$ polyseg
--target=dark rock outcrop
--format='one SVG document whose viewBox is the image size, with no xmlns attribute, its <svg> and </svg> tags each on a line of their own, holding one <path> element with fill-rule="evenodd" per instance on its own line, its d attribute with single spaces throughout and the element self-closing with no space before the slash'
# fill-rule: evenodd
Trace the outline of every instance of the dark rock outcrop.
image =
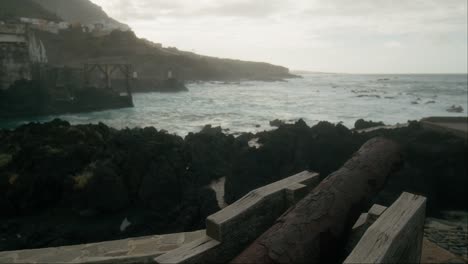
<svg viewBox="0 0 468 264">
<path fill-rule="evenodd" d="M 247 144 L 237 153 L 233 163 L 233 172 L 226 178 L 225 189 L 225 199 L 229 204 L 240 198 L 251 190 L 307 169 L 319 172 L 324 176 L 340 167 L 364 142 L 363 137 L 352 132 L 340 124 L 336 125 L 326 122 L 322 122 L 310 128 L 302 119 L 294 124 L 281 125 L 276 131 L 258 133 L 250 138 L 259 138 L 258 143 L 262 146 L 258 148 L 250 148 Z"/>
<path fill-rule="evenodd" d="M 402 147 L 403 153 L 404 167 L 398 172 L 390 178 L 385 188 L 376 199 L 375 203 L 386 205 L 390 205 L 398 196 L 403 190 L 412 193 L 422 194 L 428 198 L 427 209 L 427 214 L 436 216 L 440 210 L 459 209 L 464 210 L 468 210 L 468 205 L 465 198 L 468 197 L 468 190 L 464 187 L 468 185 L 468 173 L 466 160 L 468 160 L 468 144 L 462 139 L 449 134 L 445 134 L 423 129 L 419 122 L 411 122 L 409 126 L 396 129 L 383 129 L 367 133 L 365 137 L 370 137 L 381 136 L 392 139 L 399 143 Z"/>
<path fill-rule="evenodd" d="M 214 191 L 206 187 L 213 181 L 225 177 L 225 201 L 231 203 L 253 189 L 284 178 L 307 169 L 318 172 L 325 177 L 342 166 L 368 139 L 385 136 L 401 145 L 404 164 L 402 168 L 390 177 L 383 191 L 372 202 L 389 206 L 402 191 L 424 194 L 428 199 L 428 215 L 436 216 L 441 209 L 468 209 L 464 197 L 468 196 L 466 188 L 468 184 L 467 171 L 468 147 L 466 142 L 452 135 L 433 132 L 422 128 L 419 122 L 413 122 L 407 127 L 392 129 L 379 129 L 363 133 L 350 130 L 340 124 L 321 122 L 310 128 L 302 119 L 294 124 L 283 124 L 276 130 L 254 134 L 246 133 L 236 137 L 224 134 L 220 127 L 206 126 L 200 133 L 192 133 L 183 138 L 153 128 L 116 130 L 103 124 L 74 126 L 65 121 L 56 120 L 43 124 L 30 123 L 13 130 L 0 130 L 0 232 L 3 238 L 0 242 L 0 250 L 7 250 L 64 245 L 117 239 L 127 237 L 195 230 L 204 228 L 204 219 L 219 209 Z M 126 217 L 133 224 L 122 232 L 119 226 Z"/>
<path fill-rule="evenodd" d="M 464 112 L 464 110 L 462 106 L 451 105 L 453 106 L 450 107 L 446 109 L 448 110 L 445 111 L 452 113 L 460 113 Z"/>
<path fill-rule="evenodd" d="M 191 172 L 192 180 L 200 184 L 206 185 L 210 184 L 213 180 L 217 180 L 230 174 L 232 169 L 232 162 L 233 156 L 236 151 L 235 138 L 231 135 L 225 135 L 220 127 L 212 127 L 208 124 L 198 133 L 191 133 L 185 137 L 185 147 L 184 152 L 189 162 L 186 169 Z"/>
<path fill-rule="evenodd" d="M 190 168 L 191 164 L 196 160 L 188 150 L 195 149 L 189 145 L 202 146 L 193 139 L 186 144 L 182 138 L 152 128 L 115 130 L 102 124 L 72 126 L 67 122 L 56 120 L 49 123 L 24 125 L 13 131 L 4 130 L 0 131 L 0 158 L 0 191 L 1 219 L 8 227 L 6 242 L 0 242 L 0 250 L 63 245 L 56 239 L 63 238 L 62 243 L 85 243 L 94 241 L 115 239 L 125 235 L 140 235 L 177 232 L 203 228 L 204 219 L 210 214 L 219 210 L 214 192 L 204 187 L 216 178 L 223 163 L 218 166 L 208 166 L 225 159 L 218 151 L 223 151 L 223 145 L 213 146 L 218 152 L 211 156 L 206 155 L 208 148 L 195 153 L 205 153 L 197 159 L 206 159 L 195 163 L 199 171 Z M 122 235 L 117 227 L 123 218 L 129 216 L 133 222 L 132 227 Z M 29 230 L 29 221 L 41 221 L 41 226 L 34 230 Z M 220 143 L 233 141 L 233 137 L 222 135 Z M 88 230 L 82 231 L 83 226 L 87 226 Z M 16 234 L 21 234 L 22 239 L 17 238 Z M 61 221 L 58 226 L 55 220 Z M 217 139 L 218 135 L 211 136 Z M 10 227 L 14 223 L 15 227 Z"/>
<path fill-rule="evenodd" d="M 358 130 L 371 128 L 375 127 L 384 126 L 386 125 L 382 122 L 379 122 L 367 121 L 363 119 L 360 119 L 355 122 L 354 128 Z"/>
<path fill-rule="evenodd" d="M 285 121 L 277 119 L 274 120 L 269 122 L 270 126 L 275 127 L 279 127 L 285 125 L 286 123 Z"/>
</svg>

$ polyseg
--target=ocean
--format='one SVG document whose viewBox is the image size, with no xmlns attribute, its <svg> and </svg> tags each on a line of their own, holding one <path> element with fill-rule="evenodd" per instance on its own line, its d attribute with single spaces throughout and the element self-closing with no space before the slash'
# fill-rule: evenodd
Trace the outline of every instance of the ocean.
<svg viewBox="0 0 468 264">
<path fill-rule="evenodd" d="M 301 118 L 311 126 L 320 121 L 340 122 L 352 129 L 356 120 L 362 118 L 367 120 L 380 121 L 392 125 L 431 116 L 467 116 L 468 100 L 468 78 L 466 74 L 454 75 L 366 75 L 344 74 L 304 74 L 303 78 L 287 80 L 286 82 L 243 82 L 237 83 L 209 82 L 191 83 L 187 85 L 190 91 L 183 93 L 143 93 L 134 95 L 134 108 L 121 109 L 87 113 L 58 115 L 16 120 L 0 121 L 0 128 L 13 128 L 28 122 L 46 122 L 58 117 L 74 124 L 103 123 L 116 128 L 153 126 L 181 136 L 198 131 L 205 125 L 221 126 L 228 133 L 254 132 L 275 129 L 269 125 L 269 121 L 279 119 L 292 122 Z M 462 113 L 451 113 L 446 110 L 453 105 L 463 107 Z"/>
</svg>

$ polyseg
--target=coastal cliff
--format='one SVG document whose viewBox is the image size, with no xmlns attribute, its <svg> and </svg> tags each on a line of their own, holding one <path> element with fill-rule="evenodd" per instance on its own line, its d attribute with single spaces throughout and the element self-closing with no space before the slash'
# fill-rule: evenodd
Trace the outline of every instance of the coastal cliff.
<svg viewBox="0 0 468 264">
<path fill-rule="evenodd" d="M 2 0 L 0 3 L 0 21 L 5 20 L 13 19 L 21 17 L 31 17 L 49 20 L 54 21 L 58 21 L 62 19 L 52 12 L 47 10 L 38 3 L 32 0 Z"/>
<path fill-rule="evenodd" d="M 36 27 L 36 34 L 44 44 L 51 65 L 62 66 L 81 67 L 85 63 L 92 61 L 97 63 L 115 62 L 119 63 L 123 62 L 133 64 L 142 84 L 147 84 L 159 80 L 166 79 L 168 71 L 172 71 L 177 78 L 189 81 L 237 81 L 246 80 L 275 81 L 297 77 L 289 72 L 287 68 L 266 63 L 244 61 L 206 56 L 179 50 L 174 47 L 165 47 L 161 44 L 138 38 L 128 26 L 111 18 L 98 6 L 87 0 L 64 1 L 60 0 L 2 0 L 0 4 L 0 20 L 15 21 L 21 18 L 32 19 L 42 19 Z M 47 21 L 63 21 L 69 25 L 64 28 L 54 28 L 49 26 Z M 89 29 L 105 27 L 105 31 L 93 31 Z M 145 90 L 149 87 L 139 87 L 137 82 L 135 90 Z"/>
<path fill-rule="evenodd" d="M 191 81 L 236 81 L 247 80 L 274 81 L 297 77 L 289 72 L 287 68 L 266 63 L 251 62 L 203 56 L 188 52 L 180 51 L 174 48 L 157 47 L 147 41 L 140 39 L 131 31 L 114 31 L 108 35 L 100 36 L 95 36 L 91 33 L 84 32 L 79 28 L 73 28 L 62 31 L 58 34 L 54 34 L 47 32 L 36 32 L 48 51 L 49 62 L 54 65 L 67 65 L 73 67 L 78 67 L 90 61 L 97 62 L 119 62 L 124 61 L 133 65 L 135 70 L 138 74 L 138 80 L 143 84 L 147 83 L 152 80 L 161 80 L 167 77 L 167 70 L 171 71 L 180 79 Z"/>
<path fill-rule="evenodd" d="M 131 28 L 127 25 L 123 24 L 108 16 L 101 7 L 95 4 L 88 0 L 32 0 L 43 8 L 48 11 L 55 14 L 66 21 L 73 23 L 89 24 L 96 23 L 105 23 L 112 24 L 119 28 L 127 30 Z"/>
</svg>

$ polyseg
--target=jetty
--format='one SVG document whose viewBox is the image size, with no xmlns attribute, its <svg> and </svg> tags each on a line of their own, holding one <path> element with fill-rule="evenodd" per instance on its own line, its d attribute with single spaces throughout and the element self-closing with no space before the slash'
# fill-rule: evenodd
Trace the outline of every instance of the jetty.
<svg viewBox="0 0 468 264">
<path fill-rule="evenodd" d="M 133 73 L 132 66 L 126 63 L 118 63 L 110 64 L 100 62 L 85 64 L 79 67 L 71 67 L 48 64 L 47 52 L 41 40 L 36 37 L 34 32 L 26 24 L 0 24 L 0 118 L 15 118 L 45 115 L 94 111 L 108 109 L 133 107 L 131 81 Z M 112 83 L 112 79 L 118 78 L 123 81 L 123 87 Z"/>
</svg>

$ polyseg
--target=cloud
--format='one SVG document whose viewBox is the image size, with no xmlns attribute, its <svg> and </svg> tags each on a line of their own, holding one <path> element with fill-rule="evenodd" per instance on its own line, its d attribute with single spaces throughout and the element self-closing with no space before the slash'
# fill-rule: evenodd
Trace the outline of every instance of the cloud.
<svg viewBox="0 0 468 264">
<path fill-rule="evenodd" d="M 281 11 L 282 9 L 282 2 L 279 0 L 235 0 L 229 1 L 223 0 L 225 1 L 217 1 L 215 5 L 203 7 L 190 14 L 193 15 L 205 16 L 203 15 L 212 16 L 245 17 L 255 18 L 258 17 L 267 17 Z"/>
<path fill-rule="evenodd" d="M 195 0 L 91 0 L 103 7 L 111 16 L 130 25 L 138 35 L 166 45 L 214 56 L 266 61 L 296 68 L 323 70 L 336 69 L 336 71 L 357 71 L 360 66 L 362 72 L 377 71 L 383 72 L 389 64 L 412 72 L 425 71 L 437 71 L 444 62 L 460 72 L 466 71 L 467 65 L 466 53 L 468 29 L 467 22 L 467 0 Z M 424 67 L 425 70 L 411 68 L 402 62 L 416 56 L 427 57 L 419 54 L 433 54 L 434 64 L 425 63 L 420 65 L 415 64 L 411 67 Z M 397 58 L 402 60 L 401 65 L 395 62 Z M 363 61 L 363 56 L 369 59 Z"/>
<path fill-rule="evenodd" d="M 251 18 L 262 17 L 266 17 L 282 10 L 283 8 L 283 1 L 279 0 L 202 0 L 196 1 L 174 0 L 138 0 L 134 1 L 120 0 L 94 0 L 94 2 L 104 6 L 108 11 L 119 19 L 124 20 L 150 20 L 158 18 L 167 18 L 208 17 L 247 17 Z"/>
<path fill-rule="evenodd" d="M 273 17 L 279 17 L 286 21 L 293 21 L 330 29 L 341 29 L 353 28 L 361 30 L 365 29 L 373 31 L 386 31 L 390 32 L 399 31 L 412 32 L 420 30 L 435 30 L 458 29 L 466 25 L 467 0 L 461 0 L 199 0 L 195 1 L 189 0 L 92 0 L 104 7 L 111 15 L 126 22 L 134 20 L 151 20 L 167 18 L 172 19 L 235 18 L 266 19 Z"/>
<path fill-rule="evenodd" d="M 404 34 L 432 32 L 442 32 L 462 30 L 466 28 L 467 18 L 467 0 L 409 0 L 405 1 L 377 0 L 361 0 L 357 1 L 345 0 L 312 0 L 311 5 L 304 12 L 302 18 L 308 17 L 313 21 L 328 21 L 325 25 L 326 28 L 336 30 L 358 30 L 362 32 L 368 32 L 384 34 Z"/>
<path fill-rule="evenodd" d="M 385 42 L 384 45 L 385 47 L 390 48 L 401 48 L 402 46 L 401 42 L 397 41 L 387 41 L 389 42 Z"/>
</svg>

